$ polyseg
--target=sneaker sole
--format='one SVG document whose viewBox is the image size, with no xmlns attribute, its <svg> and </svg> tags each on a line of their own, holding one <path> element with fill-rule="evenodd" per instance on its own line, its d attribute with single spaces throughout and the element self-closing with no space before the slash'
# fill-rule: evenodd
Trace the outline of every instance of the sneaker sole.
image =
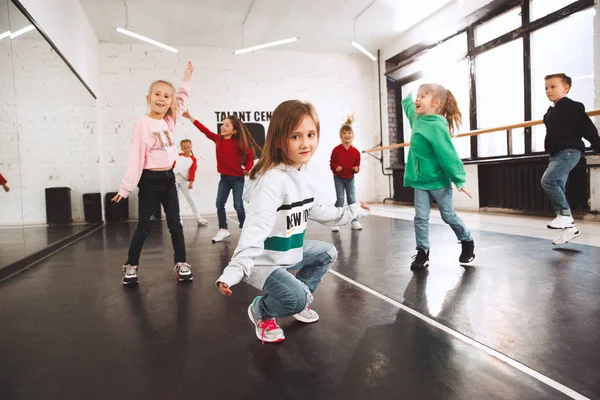
<svg viewBox="0 0 600 400">
<path fill-rule="evenodd" d="M 573 240 L 581 235 L 581 234 L 578 230 L 574 235 L 563 243 L 555 243 L 553 240 L 553 245 L 558 246 L 563 245 L 568 243 L 572 240 Z"/>
<path fill-rule="evenodd" d="M 459 264 L 462 265 L 470 265 L 474 262 L 475 256 L 474 254 L 472 259 L 468 261 L 464 261 L 464 262 L 459 260 Z"/>
<path fill-rule="evenodd" d="M 180 276 L 180 275 L 176 273 L 176 276 L 179 282 L 186 281 L 193 281 L 193 276 Z"/>
<path fill-rule="evenodd" d="M 251 309 L 253 302 L 249 305 L 247 312 L 250 320 L 254 326 L 255 330 L 256 337 L 262 342 L 275 343 L 277 343 L 285 340 L 285 336 L 282 337 L 274 340 L 269 340 L 266 338 L 263 339 L 256 331 L 257 327 L 255 326 L 257 325 L 254 319 Z"/>
<path fill-rule="evenodd" d="M 212 242 L 213 244 L 218 242 L 222 242 L 222 241 L 230 236 L 230 235 L 227 236 L 221 239 L 217 240 L 216 241 L 213 237 Z"/>
<path fill-rule="evenodd" d="M 302 316 L 293 315 L 293 318 L 298 321 L 307 324 L 309 324 L 317 322 L 319 319 L 319 317 L 313 320 L 310 320 L 306 318 L 300 317 Z"/>
<path fill-rule="evenodd" d="M 127 278 L 127 279 L 123 277 L 121 283 L 126 286 L 129 285 L 136 285 L 138 284 L 138 280 L 136 276 L 136 278 Z"/>
<path fill-rule="evenodd" d="M 413 271 L 418 271 L 426 269 L 429 267 L 429 260 L 427 263 L 422 266 L 417 266 L 411 265 L 410 269 Z"/>
<path fill-rule="evenodd" d="M 547 228 L 550 229 L 555 230 L 559 230 L 571 228 L 575 225 L 574 224 L 573 222 L 571 225 L 563 227 L 558 227 L 550 225 L 547 225 Z"/>
</svg>

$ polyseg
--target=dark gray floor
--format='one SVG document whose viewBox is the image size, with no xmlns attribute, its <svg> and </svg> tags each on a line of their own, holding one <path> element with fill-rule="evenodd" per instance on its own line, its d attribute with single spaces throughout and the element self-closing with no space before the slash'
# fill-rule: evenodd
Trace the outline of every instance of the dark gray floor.
<svg viewBox="0 0 600 400">
<path fill-rule="evenodd" d="M 77 225 L 51 226 L 29 226 L 17 228 L 0 228 L 0 268 L 18 261 L 57 242 L 86 229 L 90 225 L 84 224 Z"/>
<path fill-rule="evenodd" d="M 34 267 L 0 283 L 0 399 L 189 399 L 217 397 L 227 399 L 559 399 L 568 397 L 475 348 L 331 274 L 327 276 L 316 294 L 313 306 L 321 315 L 320 322 L 307 326 L 288 318 L 279 321 L 287 336 L 283 344 L 263 345 L 255 337 L 245 310 L 257 291 L 241 283 L 230 299 L 218 294 L 213 283 L 229 260 L 239 236 L 235 229 L 228 243 L 210 244 L 216 223 L 211 219 L 211 227 L 197 229 L 191 220 L 184 221 L 189 261 L 196 277 L 192 284 L 177 284 L 171 269 L 172 251 L 166 223 L 159 224 L 148 239 L 140 267 L 140 286 L 132 290 L 120 286 L 120 271 L 135 224 L 108 225 Z M 591 398 L 600 398 L 598 334 L 600 327 L 600 248 L 570 245 L 556 252 L 547 241 L 475 231 L 477 266 L 465 269 L 458 265 L 459 248 L 448 227 L 431 225 L 432 265 L 429 272 L 413 275 L 409 269 L 414 241 L 411 222 L 370 216 L 363 221 L 364 232 L 344 230 L 337 234 L 313 224 L 306 238 L 333 241 L 341 254 L 335 270 L 512 357 Z"/>
</svg>

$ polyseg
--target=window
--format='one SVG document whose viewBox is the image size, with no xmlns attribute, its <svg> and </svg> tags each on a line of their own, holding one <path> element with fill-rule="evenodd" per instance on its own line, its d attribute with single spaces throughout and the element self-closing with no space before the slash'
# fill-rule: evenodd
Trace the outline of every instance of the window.
<svg viewBox="0 0 600 400">
<path fill-rule="evenodd" d="M 431 49 L 416 61 L 407 66 L 422 73 L 422 78 L 406 84 L 402 87 L 402 95 L 405 96 L 412 92 L 417 90 L 422 83 L 438 83 L 451 91 L 456 98 L 463 115 L 463 125 L 458 133 L 470 131 L 469 111 L 470 107 L 469 84 L 469 69 L 468 62 L 465 58 L 467 50 L 467 40 L 466 33 L 462 33 Z M 453 139 L 454 146 L 462 159 L 471 157 L 469 138 Z M 405 115 L 403 119 L 404 141 L 409 143 L 411 130 Z M 405 159 L 406 161 L 409 148 L 405 148 Z"/>
<path fill-rule="evenodd" d="M 469 112 L 470 108 L 469 81 L 469 65 L 467 60 L 463 60 L 455 63 L 448 63 L 442 68 L 438 68 L 435 72 L 432 71 L 424 76 L 425 82 L 432 82 L 440 84 L 452 92 L 456 99 L 462 114 L 463 122 L 462 126 L 457 133 L 469 132 L 470 128 Z M 461 158 L 471 158 L 470 137 L 461 138 L 453 139 L 454 146 Z"/>
<path fill-rule="evenodd" d="M 404 85 L 401 87 L 401 91 L 403 99 L 410 94 L 417 91 L 421 84 L 425 83 L 424 79 L 419 79 Z M 412 132 L 409 121 L 404 112 L 402 112 L 403 118 L 403 143 L 409 143 L 410 141 Z M 405 163 L 408 158 L 409 147 L 404 147 L 404 157 Z M 402 107 L 401 104 L 397 106 Z"/>
<path fill-rule="evenodd" d="M 524 110 L 523 49 L 522 38 L 480 54 L 476 59 L 477 110 L 478 127 L 482 129 L 518 123 L 524 121 Z M 500 156 L 508 154 L 507 132 L 495 132 L 478 136 L 478 157 Z M 512 139 L 513 154 L 524 154 L 524 134 L 523 129 L 517 129 L 512 131 Z"/>
<path fill-rule="evenodd" d="M 504 13 L 476 27 L 474 32 L 475 34 L 475 46 L 481 45 L 497 38 L 513 30 L 518 28 L 522 25 L 521 12 L 521 7 L 517 7 Z"/>
<path fill-rule="evenodd" d="M 532 119 L 541 119 L 551 104 L 545 95 L 544 78 L 548 74 L 564 72 L 573 79 L 573 84 L 568 96 L 573 99 L 583 103 L 588 111 L 594 108 L 593 32 L 594 10 L 589 9 L 566 18 L 532 33 L 531 37 L 532 95 Z M 541 125 L 532 128 L 532 148 L 534 152 L 544 151 L 545 126 Z M 557 3 L 557 0 L 548 0 L 548 3 Z M 545 4 L 545 2 L 533 1 Z"/>
<path fill-rule="evenodd" d="M 574 3 L 576 0 L 530 0 L 530 20 L 534 21 L 543 17 L 549 14 L 565 7 L 570 4 Z"/>
</svg>

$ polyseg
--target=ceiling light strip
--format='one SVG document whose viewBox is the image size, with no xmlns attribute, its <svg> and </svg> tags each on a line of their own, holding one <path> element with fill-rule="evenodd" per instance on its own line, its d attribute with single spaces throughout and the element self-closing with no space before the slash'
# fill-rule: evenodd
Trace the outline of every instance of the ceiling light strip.
<svg viewBox="0 0 600 400">
<path fill-rule="evenodd" d="M 164 49 L 171 52 L 176 53 L 178 52 L 178 50 L 174 48 L 154 40 L 146 37 L 127 30 L 120 28 L 115 29 L 120 33 L 130 36 L 137 39 L 148 43 Z"/>
<path fill-rule="evenodd" d="M 243 49 L 237 50 L 233 53 L 236 54 L 241 54 L 261 49 L 275 46 L 289 43 L 294 42 L 298 40 L 298 37 L 292 37 L 294 38 L 290 38 L 272 42 L 267 43 Z"/>
</svg>

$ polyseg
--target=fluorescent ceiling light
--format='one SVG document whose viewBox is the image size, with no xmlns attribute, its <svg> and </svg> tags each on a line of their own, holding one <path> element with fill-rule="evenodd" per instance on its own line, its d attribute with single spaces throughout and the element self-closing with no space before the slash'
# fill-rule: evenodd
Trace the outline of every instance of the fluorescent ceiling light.
<svg viewBox="0 0 600 400">
<path fill-rule="evenodd" d="M 6 31 L 6 32 L 0 34 L 0 40 L 1 40 L 9 36 L 10 36 L 11 32 L 10 31 Z"/>
<path fill-rule="evenodd" d="M 234 51 L 234 54 L 240 54 L 257 50 L 269 47 L 285 44 L 297 41 L 298 40 L 297 36 L 292 38 L 286 39 L 272 42 L 243 49 Z"/>
<path fill-rule="evenodd" d="M 377 60 L 375 56 L 355 41 L 352 41 L 351 44 L 367 56 L 374 61 L 376 61 Z"/>
<path fill-rule="evenodd" d="M 10 38 L 12 39 L 25 33 L 35 29 L 36 28 L 32 25 L 29 25 L 13 33 L 10 33 Z"/>
<path fill-rule="evenodd" d="M 178 50 L 174 48 L 146 37 L 127 30 L 120 28 L 115 29 L 120 33 L 127 35 L 148 43 L 152 44 L 156 46 L 172 52 L 177 54 Z"/>
</svg>

